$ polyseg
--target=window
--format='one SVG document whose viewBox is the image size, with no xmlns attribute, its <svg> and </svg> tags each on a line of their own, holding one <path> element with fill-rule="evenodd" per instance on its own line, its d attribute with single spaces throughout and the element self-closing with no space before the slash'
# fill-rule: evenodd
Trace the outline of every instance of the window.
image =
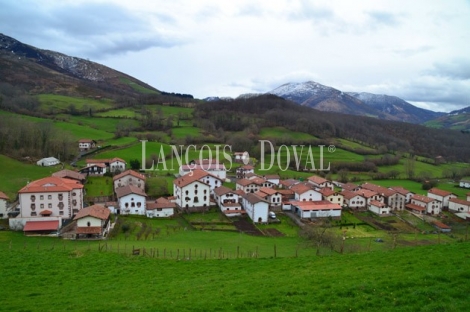
<svg viewBox="0 0 470 312">
<path fill-rule="evenodd" d="M 131 207 L 135 207 L 135 202 L 132 202 L 131 205 Z"/>
<path fill-rule="evenodd" d="M 76 192 L 72 192 L 72 196 L 76 196 Z"/>
<path fill-rule="evenodd" d="M 137 205 L 137 207 L 141 207 L 141 202 L 138 202 Z"/>
<path fill-rule="evenodd" d="M 129 207 L 129 203 L 125 203 L 125 207 L 128 208 Z"/>
<path fill-rule="evenodd" d="M 37 213 L 33 211 L 32 213 L 31 211 L 31 216 L 37 216 Z"/>
<path fill-rule="evenodd" d="M 35 211 L 34 210 L 36 209 L 36 205 L 35 204 L 31 204 L 31 210 Z"/>
<path fill-rule="evenodd" d="M 199 201 L 197 196 L 195 196 L 194 199 L 194 203 L 198 203 Z"/>
<path fill-rule="evenodd" d="M 186 190 L 185 193 L 187 196 L 189 194 L 188 190 Z"/>
<path fill-rule="evenodd" d="M 43 200 L 44 199 L 44 195 L 40 195 L 40 200 Z"/>
<path fill-rule="evenodd" d="M 52 199 L 52 195 L 48 195 L 48 199 L 51 200 Z"/>
<path fill-rule="evenodd" d="M 59 200 L 63 200 L 63 194 L 58 194 L 58 198 Z"/>
<path fill-rule="evenodd" d="M 89 228 L 91 225 L 91 224 L 88 220 L 87 225 Z"/>
<path fill-rule="evenodd" d="M 72 203 L 74 206 L 77 205 L 77 200 L 74 199 L 72 202 Z"/>
<path fill-rule="evenodd" d="M 44 204 L 40 204 L 40 208 L 43 209 L 44 209 Z"/>
<path fill-rule="evenodd" d="M 34 202 L 36 198 L 35 195 L 31 195 L 30 199 L 31 199 L 32 202 Z"/>
<path fill-rule="evenodd" d="M 198 190 L 196 190 L 195 189 L 194 194 L 197 194 L 198 192 Z"/>
<path fill-rule="evenodd" d="M 48 206 L 49 209 L 53 208 L 52 207 L 52 203 L 49 203 Z"/>
</svg>

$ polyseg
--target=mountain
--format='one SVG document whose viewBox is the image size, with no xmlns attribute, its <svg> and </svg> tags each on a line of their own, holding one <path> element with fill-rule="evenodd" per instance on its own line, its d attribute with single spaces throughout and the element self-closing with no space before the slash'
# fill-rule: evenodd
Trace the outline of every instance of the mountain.
<svg viewBox="0 0 470 312">
<path fill-rule="evenodd" d="M 449 113 L 432 120 L 425 122 L 424 125 L 435 128 L 443 128 L 456 130 L 460 130 L 463 132 L 470 132 L 470 106 L 459 110 L 452 111 Z"/>
<path fill-rule="evenodd" d="M 424 122 L 444 115 L 445 113 L 436 112 L 420 108 L 417 107 L 395 96 L 381 95 L 363 92 L 345 92 L 348 94 L 356 98 L 377 110 L 391 115 L 397 117 L 400 121 L 420 124 Z"/>
<path fill-rule="evenodd" d="M 112 96 L 120 95 L 135 96 L 142 94 L 161 94 L 158 90 L 130 76 L 95 62 L 52 51 L 40 49 L 26 44 L 0 33 L 0 82 L 22 87 L 32 93 L 49 93 L 73 95 Z"/>
<path fill-rule="evenodd" d="M 365 104 L 358 99 L 348 94 L 336 89 L 311 81 L 300 83 L 287 83 L 267 93 L 273 94 L 301 105 L 317 109 L 317 110 L 355 115 L 377 117 L 381 119 L 398 120 L 398 119 L 386 113 L 381 112 Z"/>
</svg>

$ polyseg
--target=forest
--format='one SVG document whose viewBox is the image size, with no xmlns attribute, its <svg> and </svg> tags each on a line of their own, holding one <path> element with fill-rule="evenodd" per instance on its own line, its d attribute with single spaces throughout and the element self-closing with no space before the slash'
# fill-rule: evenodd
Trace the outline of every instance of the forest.
<svg viewBox="0 0 470 312">
<path fill-rule="evenodd" d="M 448 161 L 470 162 L 470 134 L 457 131 L 442 129 L 434 129 L 414 124 L 382 120 L 375 118 L 324 112 L 302 106 L 273 95 L 264 95 L 256 97 L 229 101 L 223 100 L 202 103 L 197 105 L 194 112 L 195 120 L 203 120 L 205 124 L 205 129 L 217 129 L 214 131 L 245 131 L 247 139 L 252 140 L 253 146 L 257 144 L 259 128 L 280 126 L 293 131 L 308 133 L 318 138 L 318 143 L 325 142 L 332 138 L 342 138 L 362 143 L 385 152 L 395 153 L 397 152 L 433 158 L 441 156 Z M 279 143 L 288 144 L 292 142 L 276 142 Z"/>
</svg>

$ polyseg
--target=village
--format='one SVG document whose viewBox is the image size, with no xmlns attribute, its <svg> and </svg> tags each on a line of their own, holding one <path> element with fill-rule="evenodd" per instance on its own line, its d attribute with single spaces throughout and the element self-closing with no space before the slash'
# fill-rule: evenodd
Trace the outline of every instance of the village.
<svg viewBox="0 0 470 312">
<path fill-rule="evenodd" d="M 463 220 L 470 220 L 470 191 L 464 199 L 450 192 L 436 188 L 429 189 L 426 195 L 415 194 L 399 185 L 388 188 L 370 183 L 356 184 L 331 181 L 317 175 L 312 175 L 303 181 L 295 179 L 281 179 L 279 175 L 259 175 L 255 173 L 255 167 L 247 162 L 245 152 L 234 152 L 233 161 L 240 164 L 234 173 L 235 189 L 229 188 L 223 184 L 229 180 L 227 170 L 224 164 L 210 159 L 199 159 L 180 166 L 179 171 L 173 182 L 173 196 L 150 199 L 145 192 L 146 178 L 145 174 L 127 168 L 127 162 L 117 157 L 110 159 L 86 159 L 86 166 L 76 171 L 65 169 L 55 172 L 51 176 L 30 182 L 18 191 L 18 200 L 16 204 L 9 204 L 10 199 L 0 191 L 0 217 L 9 219 L 10 230 L 22 231 L 27 235 L 57 235 L 68 238 L 106 238 L 112 226 L 110 219 L 111 215 L 139 215 L 151 218 L 169 218 L 179 213 L 200 213 L 216 206 L 227 217 L 246 217 L 254 224 L 263 224 L 279 222 L 275 213 L 285 213 L 296 220 L 340 219 L 344 208 L 356 211 L 369 211 L 380 216 L 387 216 L 399 211 L 408 211 L 417 216 L 439 217 L 443 211 L 450 211 Z M 84 201 L 85 195 L 84 186 L 89 176 L 101 176 L 108 172 L 113 173 L 114 200 L 90 205 Z M 87 151 L 95 148 L 94 141 L 85 139 L 79 141 L 79 151 Z M 438 232 L 450 232 L 451 228 L 437 219 L 430 219 Z M 42 166 L 52 166 L 58 163 L 58 159 L 46 158 L 37 163 Z M 470 181 L 462 180 L 459 186 L 463 188 L 470 188 Z"/>
</svg>

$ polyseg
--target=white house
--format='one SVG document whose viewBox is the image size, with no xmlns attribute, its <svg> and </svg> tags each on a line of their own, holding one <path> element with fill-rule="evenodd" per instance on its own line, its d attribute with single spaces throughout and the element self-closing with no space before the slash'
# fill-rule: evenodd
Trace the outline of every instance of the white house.
<svg viewBox="0 0 470 312">
<path fill-rule="evenodd" d="M 449 200 L 449 210 L 453 212 L 470 212 L 470 201 L 456 198 L 452 198 L 450 199 Z"/>
<path fill-rule="evenodd" d="M 276 174 L 272 174 L 268 175 L 264 175 L 263 178 L 267 181 L 271 183 L 276 186 L 278 186 L 280 182 L 280 176 Z"/>
<path fill-rule="evenodd" d="M 252 220 L 255 223 L 267 223 L 268 221 L 269 205 L 268 201 L 264 200 L 264 199 L 252 193 L 248 193 L 243 196 L 242 200 L 242 204 L 247 214 Z"/>
<path fill-rule="evenodd" d="M 146 216 L 150 218 L 155 218 L 170 217 L 174 215 L 174 209 L 176 208 L 176 204 L 163 197 L 159 197 L 155 202 L 147 202 L 146 209 Z"/>
<path fill-rule="evenodd" d="M 132 185 L 128 185 L 123 187 L 117 188 L 115 191 L 117 197 L 119 209 L 116 213 L 125 215 L 130 214 L 141 215 L 145 215 L 146 205 L 146 193 L 136 186 Z"/>
<path fill-rule="evenodd" d="M 322 196 L 319 192 L 314 190 L 309 186 L 305 184 L 300 183 L 291 187 L 291 189 L 294 193 L 294 199 L 297 201 L 320 201 L 322 200 Z"/>
<path fill-rule="evenodd" d="M 188 174 L 179 178 L 174 180 L 173 185 L 174 190 L 173 194 L 175 197 L 175 203 L 181 208 L 189 209 L 198 208 L 205 208 L 210 206 L 210 196 L 211 192 L 210 185 L 204 182 L 198 180 L 198 176 Z"/>
<path fill-rule="evenodd" d="M 343 206 L 346 206 L 350 208 L 359 209 L 366 208 L 367 206 L 367 201 L 365 197 L 364 197 L 360 194 L 356 192 L 345 190 L 344 190 L 340 193 L 342 194 L 344 199 L 343 204 Z"/>
<path fill-rule="evenodd" d="M 431 214 L 439 214 L 441 210 L 442 204 L 439 200 L 422 195 L 418 195 L 416 194 L 411 197 L 410 203 L 405 206 L 406 208 L 407 209 L 415 213 L 422 214 L 426 213 Z"/>
<path fill-rule="evenodd" d="M 280 180 L 278 186 L 281 188 L 285 189 L 289 189 L 295 185 L 300 183 L 300 181 L 295 179 L 288 179 L 284 180 Z"/>
<path fill-rule="evenodd" d="M 390 189 L 400 194 L 405 197 L 405 204 L 410 202 L 411 198 L 414 194 L 414 193 L 402 187 L 390 187 Z"/>
<path fill-rule="evenodd" d="M 382 202 L 384 203 L 393 210 L 404 210 L 406 202 L 406 196 L 403 194 L 397 191 L 377 185 L 369 183 L 365 183 L 361 185 L 361 189 L 366 189 L 380 194 L 383 198 Z"/>
<path fill-rule="evenodd" d="M 89 237 L 98 237 L 105 236 L 109 232 L 110 224 L 109 220 L 110 214 L 110 210 L 102 205 L 93 205 L 82 209 L 78 212 L 74 218 L 76 222 L 76 233 L 79 238 L 82 235 Z"/>
<path fill-rule="evenodd" d="M 94 164 L 87 164 L 87 167 L 82 168 L 79 170 L 80 174 L 87 175 L 96 176 L 100 176 L 104 175 L 107 171 L 107 168 L 105 164 L 103 163 L 98 163 Z"/>
<path fill-rule="evenodd" d="M 20 214 L 15 218 L 10 218 L 9 222 L 12 229 L 16 230 L 20 230 L 28 223 L 43 221 L 57 221 L 60 228 L 63 219 L 70 219 L 83 208 L 83 186 L 79 181 L 56 177 L 47 177 L 29 183 L 18 192 L 20 210 Z M 44 228 L 39 224 L 27 226 L 32 229 Z M 45 228 L 52 228 L 49 223 Z"/>
<path fill-rule="evenodd" d="M 51 157 L 46 157 L 48 158 L 43 158 L 38 161 L 37 160 L 37 165 L 42 166 L 52 166 L 60 164 L 60 162 L 57 158 Z"/>
<path fill-rule="evenodd" d="M 132 170 L 127 170 L 113 177 L 114 189 L 115 190 L 120 187 L 131 185 L 137 186 L 139 188 L 144 191 L 145 189 L 145 185 L 146 177 L 142 174 L 139 173 Z"/>
<path fill-rule="evenodd" d="M 7 212 L 7 202 L 9 199 L 9 197 L 4 193 L 0 191 L 0 219 L 3 219 L 8 217 Z"/>
<path fill-rule="evenodd" d="M 291 202 L 292 212 L 297 214 L 300 218 L 307 219 L 312 218 L 335 217 L 341 217 L 341 213 L 342 209 L 340 205 L 335 203 L 330 202 L 325 200 L 321 200 L 317 201 L 295 201 Z"/>
<path fill-rule="evenodd" d="M 222 163 L 218 163 L 217 160 L 209 160 L 206 159 L 194 161 L 190 164 L 180 166 L 179 171 L 179 176 L 183 176 L 195 170 L 203 170 L 225 181 L 226 179 L 226 166 Z"/>
<path fill-rule="evenodd" d="M 459 185 L 460 187 L 465 188 L 470 188 L 470 180 L 460 180 Z"/>
<path fill-rule="evenodd" d="M 322 188 L 318 191 L 321 193 L 322 197 L 323 200 L 327 200 L 331 202 L 332 203 L 336 203 L 342 206 L 344 202 L 344 197 L 342 193 L 340 192 L 335 191 L 330 188 Z"/>
<path fill-rule="evenodd" d="M 449 206 L 449 199 L 453 198 L 457 198 L 457 196 L 451 192 L 443 190 L 436 188 L 430 188 L 432 189 L 428 190 L 427 196 L 431 198 L 436 199 L 442 203 L 442 208 L 445 208 Z"/>
<path fill-rule="evenodd" d="M 470 192 L 468 193 L 467 194 L 467 201 L 470 201 Z"/>
<path fill-rule="evenodd" d="M 88 167 L 96 165 L 100 165 L 100 166 L 104 165 L 108 171 L 113 173 L 118 172 L 123 172 L 126 168 L 126 163 L 123 159 L 115 157 L 116 158 L 108 159 L 88 159 L 86 160 L 87 166 Z"/>
<path fill-rule="evenodd" d="M 374 191 L 373 191 L 366 189 L 361 189 L 355 193 L 362 195 L 366 200 L 366 204 L 370 206 L 370 202 L 374 200 L 382 202 L 384 202 L 384 199 L 382 195 Z"/>
<path fill-rule="evenodd" d="M 307 181 L 315 187 L 313 188 L 329 188 L 332 190 L 334 190 L 334 184 L 331 182 L 321 177 L 314 175 L 315 176 L 308 177 Z"/>
<path fill-rule="evenodd" d="M 344 190 L 347 191 L 355 192 L 359 190 L 360 190 L 361 187 L 360 186 L 353 183 L 342 183 L 344 184 L 340 184 L 340 186 L 344 192 Z"/>
<path fill-rule="evenodd" d="M 214 198 L 218 205 L 220 209 L 225 215 L 230 216 L 237 216 L 247 212 L 241 207 L 240 201 L 240 197 L 238 193 L 225 186 L 221 186 L 214 189 Z"/>
<path fill-rule="evenodd" d="M 387 204 L 380 202 L 381 201 L 372 200 L 369 205 L 367 209 L 379 215 L 385 214 L 389 214 L 391 209 L 390 208 Z"/>
<path fill-rule="evenodd" d="M 86 177 L 85 175 L 78 172 L 66 169 L 64 169 L 53 173 L 52 176 L 56 177 L 65 178 L 78 181 L 79 182 L 83 184 L 85 183 Z"/>
<path fill-rule="evenodd" d="M 251 179 L 244 179 L 246 178 L 237 180 L 236 185 L 236 190 L 241 190 L 245 192 L 246 193 L 254 193 L 258 191 L 262 187 L 264 180 L 259 178 Z"/>
<path fill-rule="evenodd" d="M 235 152 L 234 155 L 234 161 L 246 164 L 249 162 L 249 154 L 246 150 L 245 152 Z"/>
<path fill-rule="evenodd" d="M 196 179 L 209 185 L 211 193 L 211 195 L 213 194 L 213 190 L 223 184 L 223 180 L 217 176 L 214 175 L 209 172 L 199 169 L 195 169 L 197 170 L 193 170 L 191 174 L 190 173 L 191 178 Z"/>
<path fill-rule="evenodd" d="M 79 151 L 87 151 L 96 147 L 96 141 L 89 139 L 80 139 L 78 142 Z"/>
<path fill-rule="evenodd" d="M 281 207 L 282 203 L 282 195 L 279 191 L 272 188 L 266 187 L 261 187 L 259 191 L 254 194 L 256 194 L 261 197 L 268 201 L 270 203 L 270 207 Z"/>
<path fill-rule="evenodd" d="M 245 165 L 238 167 L 236 170 L 236 175 L 237 179 L 241 179 L 246 177 L 247 174 L 254 173 L 254 167 L 250 165 Z"/>
</svg>

